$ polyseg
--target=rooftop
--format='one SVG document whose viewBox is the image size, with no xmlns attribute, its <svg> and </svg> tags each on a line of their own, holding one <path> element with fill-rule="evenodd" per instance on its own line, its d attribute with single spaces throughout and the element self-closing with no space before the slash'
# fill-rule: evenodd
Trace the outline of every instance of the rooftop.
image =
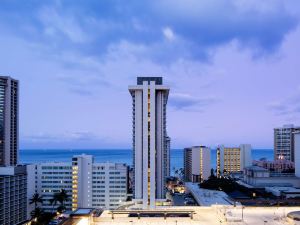
<svg viewBox="0 0 300 225">
<path fill-rule="evenodd" d="M 286 219 L 288 214 L 290 217 L 298 215 L 298 213 L 290 213 L 292 212 L 299 211 L 299 207 L 250 207 L 218 205 L 220 206 L 208 207 L 175 207 L 162 209 L 162 213 L 169 210 L 178 212 L 179 210 L 193 212 L 193 218 L 187 217 L 148 217 L 130 217 L 130 214 L 115 214 L 113 218 L 112 217 L 111 211 L 106 210 L 98 217 L 87 218 L 83 217 L 77 221 L 74 225 L 89 224 L 89 219 L 92 220 L 94 225 L 137 225 L 141 224 L 148 225 L 194 225 L 198 224 L 205 225 L 234 224 L 238 225 L 245 224 L 250 225 L 267 224 L 278 225 L 287 224 Z"/>
<path fill-rule="evenodd" d="M 186 187 L 190 192 L 193 196 L 199 205 L 204 206 L 223 205 L 229 205 L 240 204 L 233 201 L 231 199 L 225 192 L 221 191 L 211 190 L 200 188 L 199 188 L 198 184 L 192 183 L 185 183 Z"/>
<path fill-rule="evenodd" d="M 148 83 L 151 81 L 155 81 L 155 84 L 158 85 L 162 85 L 163 83 L 163 78 L 161 77 L 137 77 L 137 85 L 142 85 L 143 83 L 143 81 L 148 81 Z"/>
<path fill-rule="evenodd" d="M 244 169 L 256 171 L 268 172 L 270 171 L 262 167 L 256 166 L 251 166 L 247 167 Z"/>
</svg>

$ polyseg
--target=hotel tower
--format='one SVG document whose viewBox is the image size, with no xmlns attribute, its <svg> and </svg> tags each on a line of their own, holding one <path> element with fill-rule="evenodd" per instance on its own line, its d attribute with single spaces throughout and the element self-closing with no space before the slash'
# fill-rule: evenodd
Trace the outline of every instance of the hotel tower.
<svg viewBox="0 0 300 225">
<path fill-rule="evenodd" d="M 143 208 L 154 208 L 156 204 L 165 198 L 165 180 L 169 173 L 170 164 L 169 155 L 169 140 L 166 129 L 166 107 L 168 98 L 169 88 L 163 85 L 162 77 L 137 77 L 137 85 L 129 86 L 129 91 L 132 97 L 133 123 L 133 152 L 134 180 L 133 197 L 135 201 L 143 204 Z"/>
<path fill-rule="evenodd" d="M 18 127 L 19 95 L 19 81 L 7 76 L 0 76 L 0 224 L 7 225 L 23 224 L 27 219 L 27 172 L 25 166 L 18 165 Z"/>
<path fill-rule="evenodd" d="M 18 81 L 7 76 L 0 76 L 0 166 L 15 166 L 18 162 Z"/>
</svg>

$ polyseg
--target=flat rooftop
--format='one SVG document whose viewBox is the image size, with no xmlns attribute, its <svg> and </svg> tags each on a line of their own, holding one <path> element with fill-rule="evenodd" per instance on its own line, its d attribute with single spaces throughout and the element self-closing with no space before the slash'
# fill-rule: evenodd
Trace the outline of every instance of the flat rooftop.
<svg viewBox="0 0 300 225">
<path fill-rule="evenodd" d="M 94 219 L 93 224 L 96 225 L 141 225 L 139 224 L 148 225 L 208 225 L 231 224 L 240 225 L 244 224 L 251 225 L 267 224 L 278 225 L 288 224 L 286 222 L 288 213 L 300 210 L 300 207 L 250 207 L 218 205 L 213 207 L 175 207 L 167 208 L 164 210 L 176 211 L 181 210 L 194 211 L 193 218 L 187 217 L 170 217 L 164 218 L 158 217 L 130 217 L 129 214 L 125 214 L 115 215 L 112 220 L 110 211 L 105 210 L 101 216 Z"/>
<path fill-rule="evenodd" d="M 192 194 L 194 198 L 200 206 L 204 206 L 223 205 L 229 205 L 240 204 L 240 203 L 232 201 L 230 197 L 224 192 L 223 191 L 211 190 L 200 188 L 199 188 L 198 184 L 194 183 L 185 183 L 185 185 L 188 191 Z"/>
</svg>

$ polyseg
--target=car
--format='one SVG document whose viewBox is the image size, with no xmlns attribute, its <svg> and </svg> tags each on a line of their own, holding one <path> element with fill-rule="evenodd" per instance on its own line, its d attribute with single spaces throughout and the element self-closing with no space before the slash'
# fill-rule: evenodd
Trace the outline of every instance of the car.
<svg viewBox="0 0 300 225">
<path fill-rule="evenodd" d="M 187 205 L 195 205 L 195 202 L 193 201 L 185 201 L 184 204 Z"/>
</svg>

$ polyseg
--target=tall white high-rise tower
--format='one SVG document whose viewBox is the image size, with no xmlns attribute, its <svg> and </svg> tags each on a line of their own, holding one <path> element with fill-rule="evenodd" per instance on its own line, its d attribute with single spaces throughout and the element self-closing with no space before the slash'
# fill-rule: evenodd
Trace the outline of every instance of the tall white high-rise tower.
<svg viewBox="0 0 300 225">
<path fill-rule="evenodd" d="M 134 176 L 134 199 L 139 202 L 143 202 L 143 208 L 151 208 L 155 207 L 155 202 L 165 198 L 165 179 L 169 174 L 170 163 L 169 156 L 169 140 L 166 129 L 166 107 L 168 98 L 169 88 L 163 85 L 162 77 L 137 77 L 137 85 L 129 86 L 129 90 L 132 96 L 133 110 L 133 154 Z"/>
</svg>

